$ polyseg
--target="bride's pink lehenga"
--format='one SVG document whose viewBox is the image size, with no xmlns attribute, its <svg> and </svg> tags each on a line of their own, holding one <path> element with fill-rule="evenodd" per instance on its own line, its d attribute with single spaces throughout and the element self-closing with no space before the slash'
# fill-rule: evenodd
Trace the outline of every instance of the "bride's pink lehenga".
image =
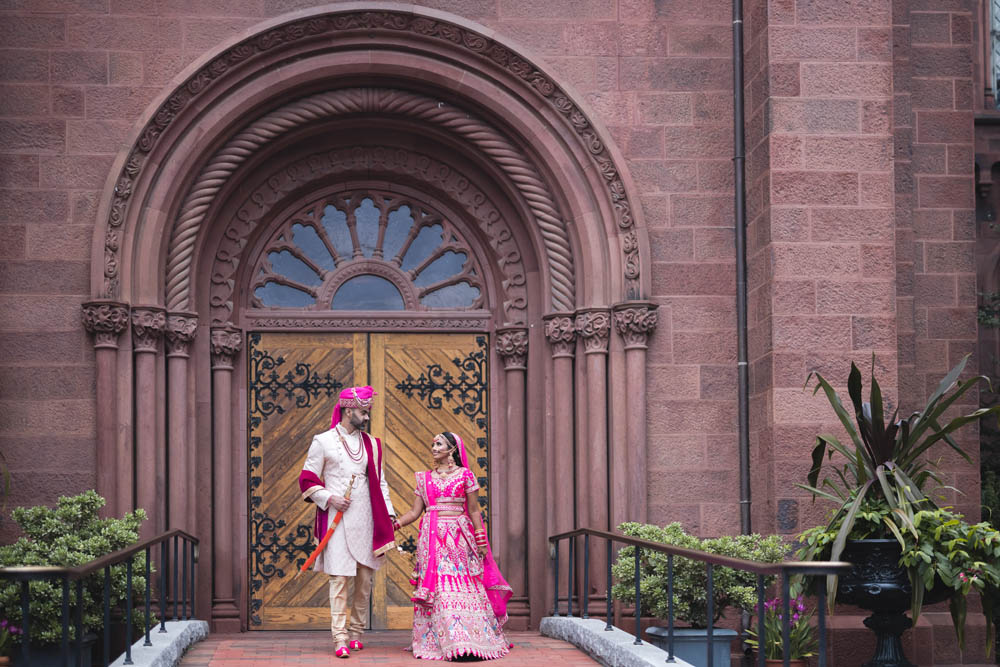
<svg viewBox="0 0 1000 667">
<path fill-rule="evenodd" d="M 506 604 L 512 590 L 500 574 L 490 552 L 482 559 L 476 551 L 472 522 L 465 507 L 466 493 L 479 489 L 474 474 L 464 467 L 443 478 L 429 471 L 417 473 L 416 492 L 424 502 L 426 513 L 421 522 L 413 577 L 416 587 L 413 594 L 414 612 L 412 647 L 414 658 L 448 660 L 464 655 L 487 659 L 503 657 L 510 651 L 501 626 L 507 621 Z M 465 510 L 460 515 L 437 510 Z"/>
</svg>

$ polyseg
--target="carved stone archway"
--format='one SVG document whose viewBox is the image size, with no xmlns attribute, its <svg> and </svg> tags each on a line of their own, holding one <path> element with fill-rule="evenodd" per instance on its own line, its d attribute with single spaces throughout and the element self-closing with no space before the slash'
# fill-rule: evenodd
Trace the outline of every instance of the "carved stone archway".
<svg viewBox="0 0 1000 667">
<path fill-rule="evenodd" d="M 240 402 L 246 376 L 241 323 L 241 272 L 262 220 L 296 197 L 304 183 L 358 173 L 359 162 L 335 151 L 359 148 L 368 178 L 406 177 L 436 190 L 476 235 L 496 298 L 490 311 L 448 314 L 434 320 L 447 329 L 488 331 L 494 335 L 493 368 L 503 369 L 494 386 L 496 438 L 507 446 L 501 491 L 509 516 L 499 544 L 522 594 L 514 614 L 526 625 L 535 625 L 548 605 L 547 535 L 574 523 L 607 527 L 620 520 L 645 518 L 645 493 L 639 474 L 645 462 L 645 388 L 624 386 L 644 377 L 646 337 L 655 323 L 655 306 L 642 301 L 649 293 L 649 249 L 631 180 L 607 132 L 575 95 L 520 50 L 463 18 L 392 3 L 346 3 L 306 10 L 268 21 L 194 64 L 145 114 L 112 170 L 100 210 L 93 250 L 93 302 L 85 305 L 85 320 L 98 348 L 98 457 L 101 487 L 115 513 L 146 504 L 153 518 L 149 531 L 177 525 L 202 538 L 201 588 L 214 590 L 212 599 L 200 598 L 197 612 L 223 631 L 246 627 L 245 527 L 231 521 L 241 510 L 232 490 L 245 488 L 246 407 Z M 342 140 L 307 153 L 301 142 L 347 125 L 374 119 L 405 138 L 397 152 L 376 153 L 377 145 Z M 298 320 L 274 317 L 268 327 L 367 328 L 373 321 L 390 328 L 414 329 L 413 317 L 343 319 L 322 313 Z M 427 134 L 479 174 L 477 183 L 420 143 Z M 300 153 L 270 180 L 253 180 L 284 146 Z M 566 457 L 575 457 L 578 475 L 549 499 Z M 131 321 L 133 336 L 118 338 Z M 276 200 L 261 202 L 269 187 Z"/>
</svg>

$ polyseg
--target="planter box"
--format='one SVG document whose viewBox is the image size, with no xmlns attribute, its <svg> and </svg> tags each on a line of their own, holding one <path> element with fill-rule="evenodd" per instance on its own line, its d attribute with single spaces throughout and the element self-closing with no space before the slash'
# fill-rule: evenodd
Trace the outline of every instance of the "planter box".
<svg viewBox="0 0 1000 667">
<path fill-rule="evenodd" d="M 713 662 L 711 666 L 707 664 L 707 629 L 674 628 L 674 655 L 696 667 L 731 667 L 731 642 L 738 638 L 738 633 L 732 629 L 713 628 Z M 649 627 L 646 632 L 649 642 L 667 652 L 669 646 L 668 629 L 664 627 Z"/>
</svg>

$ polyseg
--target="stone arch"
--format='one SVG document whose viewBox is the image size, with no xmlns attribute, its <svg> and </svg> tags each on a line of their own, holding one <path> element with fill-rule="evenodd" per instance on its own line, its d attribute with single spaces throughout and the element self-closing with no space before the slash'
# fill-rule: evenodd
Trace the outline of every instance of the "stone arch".
<svg viewBox="0 0 1000 667">
<path fill-rule="evenodd" d="M 178 86 L 151 107 L 134 132 L 134 143 L 117 158 L 102 205 L 94 243 L 93 294 L 97 298 L 166 303 L 163 246 L 177 218 L 177 204 L 195 184 L 199 197 L 211 179 L 191 179 L 208 161 L 204 146 L 214 146 L 237 133 L 232 123 L 253 108 L 270 108 L 292 88 L 359 74 L 357 62 L 345 67 L 336 57 L 363 48 L 372 60 L 364 64 L 365 77 L 415 81 L 436 92 L 441 101 L 464 100 L 475 111 L 489 107 L 497 129 L 521 145 L 564 209 L 576 260 L 582 262 L 575 273 L 595 276 L 590 284 L 585 277 L 573 292 L 561 285 L 562 300 L 579 290 L 569 308 L 646 297 L 649 283 L 647 238 L 629 177 L 606 131 L 586 111 L 585 105 L 546 72 L 484 28 L 463 19 L 405 5 L 351 3 L 318 8 L 275 19 L 199 61 L 178 78 Z M 186 302 L 178 293 L 178 257 L 192 228 L 186 223 L 197 207 L 183 211 L 183 233 L 176 244 L 170 294 L 176 306 Z M 406 65 L 397 54 L 402 46 L 436 66 L 431 70 Z M 223 107 L 250 86 L 258 93 Z M 610 241 L 617 253 L 596 250 Z M 318 65 L 309 59 L 330 61 L 325 68 Z M 372 37 L 383 47 L 372 49 Z M 560 309 L 560 300 L 548 309 Z"/>
<path fill-rule="evenodd" d="M 546 462 L 587 449 L 590 478 L 577 476 L 577 505 L 589 504 L 593 524 L 606 527 L 624 488 L 639 520 L 644 516 L 643 448 L 625 444 L 645 441 L 645 393 L 606 392 L 611 385 L 644 387 L 645 338 L 656 321 L 649 303 L 649 248 L 634 188 L 608 133 L 567 87 L 491 31 L 455 16 L 399 3 L 341 3 L 297 12 L 264 23 L 193 64 L 143 116 L 113 166 L 100 207 L 92 254 L 92 302 L 85 311 L 98 348 L 98 466 L 103 493 L 116 499 L 110 511 L 124 511 L 135 505 L 158 508 L 149 529 L 165 529 L 163 507 L 186 528 L 198 527 L 214 564 L 198 573 L 214 595 L 203 600 L 217 629 L 238 629 L 248 616 L 240 565 L 241 529 L 218 519 L 233 511 L 231 485 L 241 482 L 238 460 L 247 415 L 240 401 L 243 331 L 212 313 L 213 263 L 223 217 L 212 214 L 232 185 L 224 182 L 256 159 L 255 150 L 315 122 L 365 113 L 406 118 L 452 136 L 450 146 L 475 151 L 516 214 L 505 220 L 521 247 L 481 228 L 501 281 L 528 274 L 524 294 L 508 288 L 503 299 L 525 313 L 491 322 L 482 314 L 452 313 L 435 326 L 494 333 L 493 366 L 501 371 L 494 386 L 507 409 L 496 436 L 509 447 L 507 470 L 523 476 L 531 499 L 508 497 L 510 550 L 520 549 L 520 571 L 511 573 L 527 593 L 516 614 L 537 621 L 545 607 L 546 529 Z M 549 396 L 573 384 L 576 392 L 560 392 L 555 427 L 547 426 L 541 408 Z M 575 446 L 573 418 L 586 413 L 594 436 Z M 165 448 L 184 455 L 150 471 L 133 460 L 157 461 Z M 613 425 L 627 435 L 608 444 L 609 404 L 621 418 Z M 132 323 L 132 336 L 118 349 L 116 337 Z M 363 330 L 376 320 L 359 318 L 347 324 Z M 194 405 L 212 407 L 209 419 L 195 414 Z M 277 319 L 264 327 L 303 326 Z M 171 479 L 167 499 L 160 497 L 164 477 Z M 507 250 L 519 247 L 523 268 Z M 611 339 L 612 322 L 623 339 Z M 543 356 L 548 337 L 553 357 Z M 573 363 L 575 349 L 587 360 Z M 388 326 L 407 327 L 402 317 Z"/>
</svg>

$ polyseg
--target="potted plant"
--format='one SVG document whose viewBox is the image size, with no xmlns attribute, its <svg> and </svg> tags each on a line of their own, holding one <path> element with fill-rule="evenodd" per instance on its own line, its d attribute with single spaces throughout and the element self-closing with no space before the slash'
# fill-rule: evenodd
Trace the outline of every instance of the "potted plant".
<svg viewBox="0 0 1000 667">
<path fill-rule="evenodd" d="M 789 603 L 791 616 L 789 622 L 789 645 L 788 658 L 792 667 L 804 667 L 806 663 L 805 659 L 814 655 L 817 648 L 817 640 L 815 631 L 811 624 L 812 613 L 807 610 L 803 597 L 800 595 Z M 765 636 L 763 650 L 767 664 L 783 664 L 785 655 L 783 644 L 783 620 L 784 606 L 782 597 L 765 601 L 764 628 Z M 753 649 L 761 650 L 758 635 L 753 629 L 747 629 L 747 634 L 752 638 L 746 641 Z M 756 623 L 752 627 L 758 627 Z"/>
<path fill-rule="evenodd" d="M 0 566 L 79 566 L 138 542 L 138 528 L 146 516 L 141 508 L 120 518 L 99 518 L 98 513 L 106 501 L 94 491 L 90 490 L 76 496 L 59 498 L 56 507 L 39 506 L 14 509 L 11 514 L 24 535 L 14 543 L 0 547 Z M 26 639 L 31 642 L 32 666 L 62 665 L 60 646 L 62 635 L 62 582 L 57 580 L 40 580 L 30 582 L 30 638 L 19 634 L 13 638 L 17 643 Z M 83 612 L 84 644 L 103 628 L 103 573 L 86 580 L 83 587 Z M 127 594 L 141 600 L 145 590 L 145 553 L 135 555 L 131 594 L 127 588 L 125 564 L 111 567 L 111 608 L 122 606 Z M 20 584 L 5 581 L 0 587 L 0 616 L 13 620 L 22 618 Z M 132 620 L 138 632 L 145 626 L 141 606 L 137 603 Z M 70 596 L 71 618 L 76 618 L 76 592 Z M 75 641 L 75 624 L 70 623 L 71 641 Z M 21 651 L 17 648 L 12 652 L 16 665 Z M 89 651 L 84 651 L 84 665 L 89 664 Z"/>
<path fill-rule="evenodd" d="M 675 629 L 675 655 L 694 665 L 705 666 L 707 639 L 707 574 L 705 563 L 675 556 L 673 588 L 675 617 L 690 627 Z M 620 525 L 619 529 L 623 534 L 670 545 L 755 561 L 772 563 L 784 560 L 788 548 L 779 536 L 742 535 L 703 539 L 687 534 L 680 523 L 672 523 L 664 527 L 628 522 Z M 756 574 L 718 567 L 713 570 L 713 667 L 730 664 L 730 643 L 739 636 L 735 630 L 714 627 L 730 607 L 752 612 L 757 600 Z M 668 560 L 666 554 L 643 549 L 640 562 L 640 579 L 641 613 L 664 620 L 668 619 L 669 610 L 668 587 Z M 626 603 L 634 603 L 635 583 L 635 548 L 623 547 L 612 569 L 617 582 L 612 588 L 612 596 Z M 647 630 L 650 642 L 667 650 L 667 628 L 654 626 Z"/>
<path fill-rule="evenodd" d="M 873 358 L 868 401 L 863 401 L 861 373 L 853 362 L 847 384 L 853 410 L 846 408 L 826 378 L 813 372 L 806 381 L 816 377 L 814 394 L 822 389 L 851 440 L 847 445 L 829 433 L 817 436 L 806 485 L 798 485 L 818 498 L 834 502 L 829 524 L 802 532 L 797 557 L 807 560 L 843 560 L 856 564 L 853 570 L 839 581 L 834 575 L 826 578 L 830 610 L 838 598 L 874 612 L 864 623 L 877 634 L 876 660 L 868 664 L 906 664 L 899 635 L 913 623 L 903 614 L 908 608 L 915 621 L 923 604 L 949 599 L 952 619 L 960 643 L 964 642 L 965 598 L 973 589 L 981 594 L 990 645 L 995 611 L 1000 600 L 1000 575 L 994 565 L 1000 557 L 1000 535 L 985 523 L 971 526 L 949 508 L 939 507 L 924 491 L 929 484 L 944 487 L 933 461 L 928 458 L 931 447 L 943 442 L 968 462 L 970 458 L 950 435 L 967 424 L 1000 412 L 1000 406 L 983 408 L 941 424 L 946 414 L 970 388 L 989 379 L 979 375 L 959 382 L 968 360 L 967 355 L 943 378 L 922 409 L 897 420 L 898 408 L 889 416 L 875 375 Z M 834 474 L 819 479 L 825 460 Z M 833 463 L 835 454 L 843 458 Z"/>
</svg>

